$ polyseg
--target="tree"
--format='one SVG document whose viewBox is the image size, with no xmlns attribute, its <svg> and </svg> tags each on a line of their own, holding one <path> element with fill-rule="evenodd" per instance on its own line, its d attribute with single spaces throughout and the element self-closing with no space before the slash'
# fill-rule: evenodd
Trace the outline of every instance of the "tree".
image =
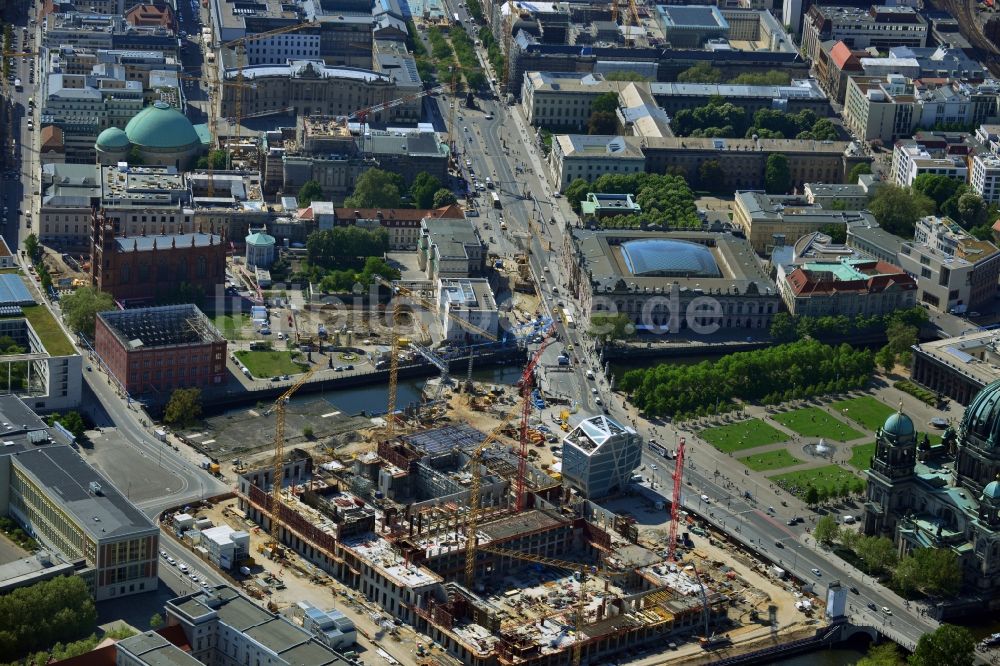
<svg viewBox="0 0 1000 666">
<path fill-rule="evenodd" d="M 200 417 L 202 410 L 200 389 L 192 387 L 174 390 L 167 404 L 164 416 L 163 422 L 184 428 L 192 425 Z"/>
<path fill-rule="evenodd" d="M 311 205 L 312 201 L 317 200 L 323 196 L 322 187 L 318 181 L 314 180 L 309 180 L 304 183 L 300 189 L 297 198 L 297 202 L 300 208 L 305 208 Z"/>
<path fill-rule="evenodd" d="M 313 439 L 314 435 L 314 430 L 311 426 L 307 426 L 303 427 L 302 432 L 303 437 L 309 440 Z"/>
<path fill-rule="evenodd" d="M 970 666 L 974 663 L 975 651 L 975 640 L 968 628 L 947 624 L 942 624 L 932 632 L 925 633 L 921 636 L 913 653 L 908 660 L 909 666 Z"/>
<path fill-rule="evenodd" d="M 729 81 L 730 84 L 739 85 L 772 85 L 785 86 L 789 84 L 791 80 L 791 76 L 788 72 L 780 70 L 769 70 L 764 72 L 746 72 L 738 75 Z"/>
<path fill-rule="evenodd" d="M 938 596 L 954 596 L 960 590 L 962 577 L 960 565 L 956 554 L 952 550 L 932 548 L 917 548 L 901 560 L 894 570 L 893 581 L 903 593 L 908 594 L 915 592 Z"/>
<path fill-rule="evenodd" d="M 149 624 L 150 628 L 156 629 L 163 625 L 164 623 L 163 617 L 159 613 L 155 613 L 150 617 Z"/>
<path fill-rule="evenodd" d="M 610 81 L 624 81 L 647 82 L 651 79 L 637 72 L 625 70 L 616 70 L 604 73 L 604 79 Z"/>
<path fill-rule="evenodd" d="M 609 113 L 613 114 L 619 109 L 619 101 L 617 92 L 607 92 L 599 95 L 594 99 L 591 105 L 591 114 L 598 113 Z"/>
<path fill-rule="evenodd" d="M 773 316 L 770 328 L 770 336 L 777 341 L 785 342 L 793 340 L 796 336 L 796 331 L 795 322 L 790 314 L 783 312 L 779 312 Z"/>
<path fill-rule="evenodd" d="M 897 358 L 895 353 L 889 345 L 886 345 L 879 350 L 875 356 L 875 360 L 878 366 L 887 374 L 891 373 L 896 366 Z"/>
<path fill-rule="evenodd" d="M 62 298 L 61 304 L 64 319 L 71 330 L 81 332 L 89 338 L 93 338 L 96 317 L 97 313 L 115 309 L 115 304 L 112 296 L 108 293 L 99 291 L 92 287 L 86 286 L 78 288 L 74 293 Z"/>
<path fill-rule="evenodd" d="M 588 119 L 588 135 L 612 135 L 617 133 L 618 127 L 618 120 L 616 114 L 612 112 L 593 112 Z"/>
<path fill-rule="evenodd" d="M 382 228 L 369 230 L 353 226 L 347 226 L 312 232 L 306 240 L 307 259 L 308 265 L 330 270 L 360 269 L 368 257 L 384 255 L 389 250 L 388 232 Z"/>
<path fill-rule="evenodd" d="M 37 237 L 33 232 L 24 239 L 24 248 L 27 255 L 33 263 L 39 260 L 41 252 L 41 246 Z"/>
<path fill-rule="evenodd" d="M 984 225 L 987 221 L 988 208 L 981 196 L 972 192 L 966 192 L 959 196 L 957 202 L 957 210 L 960 217 L 959 222 L 967 229 Z"/>
<path fill-rule="evenodd" d="M 806 490 L 804 499 L 809 506 L 816 506 L 819 502 L 819 490 L 816 489 L 816 486 L 809 486 Z"/>
<path fill-rule="evenodd" d="M 856 666 L 903 666 L 904 662 L 899 650 L 899 646 L 891 642 L 876 644 L 872 644 L 865 656 L 854 665 Z"/>
<path fill-rule="evenodd" d="M 858 183 L 861 175 L 872 174 L 871 164 L 867 162 L 863 162 L 855 165 L 849 173 L 848 182 L 852 184 Z"/>
<path fill-rule="evenodd" d="M 912 189 L 916 192 L 926 196 L 935 202 L 936 206 L 940 208 L 945 202 L 954 195 L 961 183 L 957 180 L 951 178 L 947 176 L 927 173 L 922 173 L 915 178 L 912 185 Z"/>
<path fill-rule="evenodd" d="M 771 194 L 784 194 L 788 192 L 791 186 L 791 175 L 788 160 L 785 155 L 778 153 L 772 153 L 767 160 L 765 170 L 765 191 Z"/>
<path fill-rule="evenodd" d="M 412 202 L 415 207 L 419 209 L 430 209 L 433 205 L 434 197 L 436 192 L 442 188 L 442 184 L 438 178 L 426 172 L 420 172 L 415 177 L 409 191 Z"/>
<path fill-rule="evenodd" d="M 570 202 L 572 209 L 579 214 L 580 212 L 580 202 L 586 199 L 586 195 L 591 191 L 591 185 L 586 179 L 578 178 L 573 181 L 565 188 L 564 193 L 566 200 Z"/>
<path fill-rule="evenodd" d="M 52 414 L 48 417 L 47 422 L 49 426 L 53 426 L 57 421 L 77 438 L 82 438 L 86 430 L 86 425 L 81 415 L 77 411 L 72 411 L 64 415 L 57 413 Z"/>
<path fill-rule="evenodd" d="M 77 576 L 56 578 L 14 590 L 0 597 L 0 652 L 6 660 L 27 655 L 55 644 L 84 637 L 93 632 L 97 618 L 95 605 L 83 579 Z M 34 663 L 47 663 L 47 657 Z"/>
<path fill-rule="evenodd" d="M 699 63 L 680 73 L 677 78 L 677 81 L 683 83 L 721 83 L 724 79 L 723 72 L 707 63 Z"/>
<path fill-rule="evenodd" d="M 457 199 L 453 193 L 449 189 L 442 187 L 435 192 L 433 197 L 432 206 L 434 208 L 440 208 L 457 203 Z"/>
<path fill-rule="evenodd" d="M 713 191 L 720 191 L 725 189 L 726 185 L 725 173 L 722 168 L 719 160 L 706 160 L 700 164 L 698 172 L 698 181 L 701 188 Z"/>
<path fill-rule="evenodd" d="M 878 189 L 869 206 L 869 210 L 884 229 L 889 232 L 905 238 L 912 238 L 914 230 L 915 221 L 927 215 L 933 214 L 935 207 L 934 201 L 925 195 L 890 184 L 883 184 Z"/>
<path fill-rule="evenodd" d="M 359 177 L 355 183 L 354 193 L 346 198 L 344 202 L 345 207 L 356 208 L 396 208 L 400 206 L 401 200 L 401 194 L 404 189 L 404 181 L 400 175 L 374 168 L 366 171 Z"/>
<path fill-rule="evenodd" d="M 196 168 L 201 169 L 207 169 L 210 167 L 214 170 L 221 170 L 225 169 L 227 161 L 227 155 L 225 151 L 221 150 L 212 150 L 205 156 L 200 157 L 196 164 Z"/>
<path fill-rule="evenodd" d="M 825 515 L 817 521 L 813 534 L 816 540 L 821 543 L 828 546 L 838 541 L 840 534 L 840 529 L 835 519 L 830 515 Z"/>
<path fill-rule="evenodd" d="M 911 348 L 918 343 L 918 327 L 898 320 L 893 320 L 886 328 L 887 346 L 898 359 L 901 364 L 909 366 L 912 357 Z"/>
<path fill-rule="evenodd" d="M 843 224 L 829 224 L 820 228 L 820 232 L 830 236 L 832 242 L 836 244 L 842 244 L 846 243 L 846 226 Z"/>
<path fill-rule="evenodd" d="M 591 318 L 589 334 L 604 342 L 622 339 L 633 333 L 635 329 L 627 315 L 621 314 L 615 315 L 593 314 Z"/>
<path fill-rule="evenodd" d="M 881 573 L 896 565 L 898 558 L 895 547 L 891 539 L 885 537 L 865 536 L 858 536 L 851 547 L 857 555 L 867 566 L 871 573 Z"/>
</svg>

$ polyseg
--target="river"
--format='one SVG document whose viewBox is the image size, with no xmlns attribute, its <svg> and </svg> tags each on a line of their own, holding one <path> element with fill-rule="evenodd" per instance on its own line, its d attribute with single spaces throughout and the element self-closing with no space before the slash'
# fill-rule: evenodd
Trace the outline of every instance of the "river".
<svg viewBox="0 0 1000 666">
<path fill-rule="evenodd" d="M 374 384 L 349 389 L 301 394 L 293 398 L 292 402 L 311 402 L 319 398 L 323 399 L 345 414 L 359 414 L 363 411 L 368 414 L 384 414 L 388 400 L 388 389 L 386 385 Z M 507 365 L 473 370 L 473 379 L 477 382 L 512 385 L 520 379 L 522 368 Z M 397 387 L 397 406 L 400 410 L 411 403 L 418 403 L 426 378 L 400 380 Z M 453 375 L 464 380 L 465 373 Z"/>
</svg>

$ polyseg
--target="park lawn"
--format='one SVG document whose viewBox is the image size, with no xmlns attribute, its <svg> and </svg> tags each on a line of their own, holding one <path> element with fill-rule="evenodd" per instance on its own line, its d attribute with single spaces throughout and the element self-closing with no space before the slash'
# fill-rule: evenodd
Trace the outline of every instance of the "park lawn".
<svg viewBox="0 0 1000 666">
<path fill-rule="evenodd" d="M 238 340 L 243 339 L 242 332 L 249 324 L 249 316 L 245 314 L 239 314 L 237 315 L 220 315 L 213 318 L 213 322 L 215 326 L 224 337 L 230 340 Z"/>
<path fill-rule="evenodd" d="M 772 481 L 781 483 L 782 487 L 792 491 L 793 487 L 800 493 L 809 486 L 814 486 L 818 490 L 822 488 L 833 489 L 839 488 L 843 481 L 856 482 L 857 476 L 835 464 L 820 467 L 769 476 Z"/>
<path fill-rule="evenodd" d="M 789 438 L 783 433 L 758 419 L 751 420 L 709 428 L 699 433 L 700 437 L 721 451 L 727 453 L 758 447 L 785 441 Z"/>
<path fill-rule="evenodd" d="M 817 407 L 808 407 L 771 416 L 774 420 L 805 437 L 821 437 L 831 440 L 845 442 L 860 438 L 864 435 Z"/>
<path fill-rule="evenodd" d="M 306 365 L 293 361 L 291 351 L 245 351 L 241 350 L 235 353 L 236 357 L 242 362 L 255 378 L 266 378 L 286 374 L 297 374 L 304 371 Z"/>
<path fill-rule="evenodd" d="M 876 444 L 872 442 L 851 447 L 852 454 L 848 464 L 861 471 L 865 470 L 869 467 L 871 459 L 875 452 Z"/>
<path fill-rule="evenodd" d="M 896 410 L 875 399 L 868 396 L 854 398 L 832 403 L 831 407 L 838 412 L 869 430 L 874 432 L 884 425 L 887 418 Z"/>
<path fill-rule="evenodd" d="M 793 456 L 784 449 L 777 450 L 746 456 L 739 459 L 745 466 L 755 471 L 766 471 L 784 468 L 799 464 L 803 462 Z"/>
</svg>

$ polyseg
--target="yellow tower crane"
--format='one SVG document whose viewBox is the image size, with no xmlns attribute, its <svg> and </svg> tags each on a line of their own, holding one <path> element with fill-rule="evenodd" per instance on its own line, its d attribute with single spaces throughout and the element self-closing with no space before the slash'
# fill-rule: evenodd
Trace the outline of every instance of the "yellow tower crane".
<svg viewBox="0 0 1000 666">
<path fill-rule="evenodd" d="M 300 376 L 295 383 L 282 394 L 274 404 L 275 417 L 275 449 L 273 465 L 270 510 L 270 532 L 272 539 L 271 547 L 275 553 L 281 553 L 281 542 L 280 535 L 282 496 L 285 434 L 285 416 L 287 403 L 299 388 L 306 383 L 313 374 L 319 369 L 320 365 L 315 365 Z"/>
<path fill-rule="evenodd" d="M 234 113 L 236 124 L 235 130 L 237 143 L 240 139 L 241 131 L 244 73 L 246 43 L 256 41 L 309 28 L 316 28 L 319 24 L 315 22 L 306 22 L 298 24 L 286 26 L 263 32 L 251 34 L 222 44 L 222 48 L 231 48 L 235 50 L 237 59 L 236 64 L 236 78 L 238 91 L 234 100 Z"/>
<path fill-rule="evenodd" d="M 398 328 L 404 306 L 403 298 L 408 298 L 426 308 L 430 313 L 437 310 L 436 306 L 428 300 L 403 285 L 388 280 L 378 275 L 374 276 L 375 282 L 389 289 L 393 296 L 391 304 L 392 311 L 390 324 L 390 358 L 388 396 L 386 418 L 385 439 L 390 440 L 395 436 L 395 418 L 398 384 L 399 356 L 399 332 Z M 495 342 L 499 339 L 490 332 L 448 311 L 448 317 L 467 330 Z"/>
</svg>

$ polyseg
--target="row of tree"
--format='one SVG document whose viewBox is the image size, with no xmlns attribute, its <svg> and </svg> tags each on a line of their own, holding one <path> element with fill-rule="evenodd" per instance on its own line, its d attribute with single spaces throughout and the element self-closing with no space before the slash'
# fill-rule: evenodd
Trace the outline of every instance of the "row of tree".
<svg viewBox="0 0 1000 666">
<path fill-rule="evenodd" d="M 841 528 L 832 515 L 826 515 L 817 522 L 813 534 L 817 541 L 828 546 L 838 545 L 852 552 L 860 561 L 869 575 L 880 576 L 891 573 L 893 586 L 905 596 L 912 596 L 916 594 L 951 598 L 959 592 L 962 579 L 961 565 L 954 551 L 947 548 L 916 548 L 903 557 L 899 557 L 898 550 L 892 540 L 883 536 L 866 536 L 854 530 Z"/>
<path fill-rule="evenodd" d="M 769 333 L 773 339 L 779 342 L 787 342 L 806 337 L 843 339 L 858 335 L 866 335 L 886 332 L 896 324 L 920 328 L 927 320 L 927 311 L 920 307 L 900 310 L 884 315 L 862 315 L 851 317 L 844 315 L 833 315 L 816 317 L 810 316 L 795 316 L 785 312 L 774 314 Z"/>
<path fill-rule="evenodd" d="M 734 77 L 727 77 L 723 71 L 706 63 L 699 63 L 680 73 L 677 78 L 678 83 L 727 83 L 739 85 L 788 85 L 791 80 L 790 72 L 779 70 L 772 70 L 756 72 L 750 72 L 739 74 Z"/>
<path fill-rule="evenodd" d="M 58 642 L 72 641 L 88 635 L 94 631 L 97 615 L 94 601 L 85 583 L 79 576 L 56 578 L 27 587 L 19 588 L 0 596 L 0 656 L 16 657 L 48 647 Z"/>
<path fill-rule="evenodd" d="M 390 208 L 413 207 L 420 209 L 438 208 L 456 203 L 457 199 L 453 193 L 445 187 L 437 177 L 425 172 L 418 173 L 407 190 L 402 175 L 378 169 L 369 169 L 360 175 L 355 184 L 354 192 L 344 200 L 344 207 L 353 208 Z M 297 196 L 297 202 L 300 207 L 306 207 L 316 200 L 321 200 L 323 193 L 321 184 L 313 179 L 302 185 Z M 404 201 L 404 193 L 408 195 L 410 201 Z"/>
<path fill-rule="evenodd" d="M 710 100 L 707 105 L 691 109 L 683 109 L 677 112 L 671 122 L 672 130 L 679 136 L 735 138 L 740 137 L 750 138 L 755 135 L 761 138 L 785 138 L 833 140 L 839 136 L 836 128 L 829 119 L 819 117 L 813 111 L 804 110 L 794 114 L 774 109 L 761 109 L 750 115 L 745 108 L 717 97 Z"/>
<path fill-rule="evenodd" d="M 996 208 L 988 205 L 979 195 L 969 190 L 968 185 L 942 175 L 922 174 L 915 179 L 911 188 L 887 184 L 880 185 L 868 207 L 882 228 L 906 239 L 913 238 L 915 222 L 925 216 L 935 214 L 949 217 L 970 232 L 973 236 L 985 240 L 991 238 L 990 220 L 996 219 L 998 212 Z"/>
<path fill-rule="evenodd" d="M 591 182 L 581 179 L 574 180 L 566 189 L 564 193 L 576 212 L 580 213 L 580 202 L 585 199 L 588 192 L 632 194 L 642 209 L 642 215 L 618 216 L 616 226 L 628 228 L 648 224 L 657 224 L 679 228 L 699 228 L 702 223 L 697 211 L 694 194 L 683 177 L 666 174 L 636 173 L 632 174 L 606 174 Z"/>
<path fill-rule="evenodd" d="M 869 379 L 874 369 L 874 356 L 869 350 L 856 350 L 846 343 L 833 347 L 809 338 L 791 343 L 748 352 L 730 354 L 715 362 L 706 361 L 695 365 L 680 365 L 662 364 L 649 368 L 631 370 L 622 377 L 621 388 L 632 395 L 633 403 L 649 415 L 672 415 L 692 413 L 730 403 L 734 398 L 744 401 L 757 401 L 775 393 L 828 385 L 843 381 L 846 387 L 862 386 Z"/>
</svg>

